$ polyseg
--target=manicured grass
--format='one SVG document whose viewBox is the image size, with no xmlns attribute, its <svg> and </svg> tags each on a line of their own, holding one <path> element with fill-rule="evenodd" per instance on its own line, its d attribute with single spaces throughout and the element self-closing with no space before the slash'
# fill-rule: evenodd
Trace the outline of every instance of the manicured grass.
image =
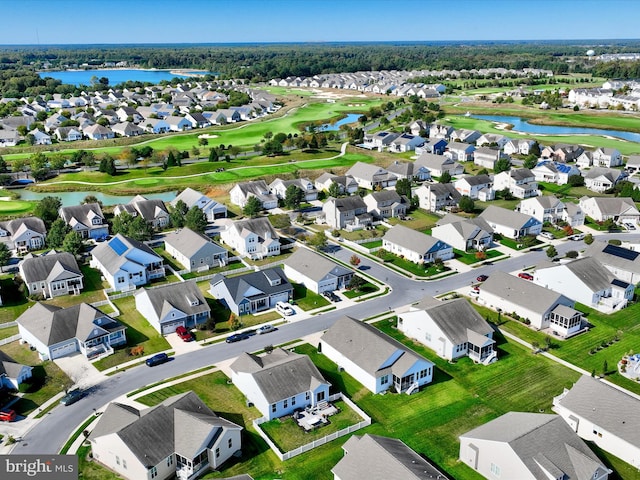
<svg viewBox="0 0 640 480">
<path fill-rule="evenodd" d="M 476 258 L 476 252 L 464 252 L 460 250 L 454 249 L 455 259 L 458 260 L 467 265 L 471 265 L 489 259 L 495 258 L 503 255 L 500 251 L 493 249 L 483 251 L 486 255 L 486 259 L 480 259 Z"/>
<path fill-rule="evenodd" d="M 94 422 L 98 417 L 94 415 L 86 420 L 76 430 L 67 441 L 60 451 L 59 454 L 66 454 L 76 439 L 80 436 L 87 426 Z"/>
<path fill-rule="evenodd" d="M 431 276 L 444 271 L 450 270 L 450 268 L 445 266 L 443 270 L 439 270 L 432 265 L 418 264 L 415 263 L 400 257 L 392 253 L 381 250 L 377 252 L 379 258 L 381 258 L 383 262 L 388 262 L 403 270 L 416 276 L 425 277 Z"/>
<path fill-rule="evenodd" d="M 0 308 L 0 323 L 10 322 L 15 320 L 34 303 L 29 301 L 18 288 L 18 284 L 14 280 L 13 275 L 4 275 L 0 277 L 0 290 L 2 294 L 3 305 Z"/>
<path fill-rule="evenodd" d="M 27 201 L 19 200 L 7 200 L 5 201 L 0 201 L 0 217 L 12 217 L 21 216 L 31 212 L 35 208 L 36 202 Z"/>
<path fill-rule="evenodd" d="M 377 248 L 382 246 L 382 240 L 380 239 L 381 240 L 376 240 L 359 244 L 363 247 L 368 249 Z"/>
<path fill-rule="evenodd" d="M 294 289 L 294 297 L 295 304 L 305 311 L 326 306 L 331 303 L 324 297 L 308 289 L 305 285 L 293 283 L 292 285 Z"/>
<path fill-rule="evenodd" d="M 0 339 L 4 339 L 18 334 L 18 328 L 17 326 L 13 326 L 11 327 L 5 328 L 1 328 L 0 331 Z"/>
<path fill-rule="evenodd" d="M 121 480 L 120 476 L 109 470 L 89 457 L 91 447 L 87 445 L 84 445 L 78 449 L 77 456 L 79 457 L 78 462 L 78 467 L 82 480 Z"/>
<path fill-rule="evenodd" d="M 350 299 L 356 298 L 378 291 L 379 287 L 368 281 L 358 290 L 346 290 L 342 292 L 344 296 Z"/>
<path fill-rule="evenodd" d="M 287 452 L 321 438 L 330 434 L 341 430 L 364 420 L 343 401 L 337 401 L 331 403 L 341 411 L 333 416 L 328 417 L 329 423 L 311 431 L 304 431 L 291 416 L 284 417 L 267 422 L 260 426 L 263 430 L 282 452 Z"/>
<path fill-rule="evenodd" d="M 86 265 L 81 265 L 80 269 L 84 276 L 83 281 L 84 288 L 80 294 L 76 295 L 66 295 L 47 300 L 46 303 L 51 304 L 65 308 L 81 303 L 91 303 L 101 301 L 106 299 L 103 289 L 110 287 L 108 283 L 101 280 L 101 272 Z"/>
<path fill-rule="evenodd" d="M 127 328 L 126 333 L 127 341 L 127 345 L 116 350 L 114 354 L 97 361 L 93 364 L 98 370 L 102 370 L 136 359 L 129 354 L 130 347 L 139 346 L 144 347 L 144 355 L 146 355 L 170 349 L 170 345 L 149 323 L 135 308 L 135 301 L 133 295 L 120 299 L 112 301 L 121 313 L 117 320 L 124 324 Z"/>
<path fill-rule="evenodd" d="M 377 239 L 381 238 L 385 234 L 388 229 L 382 225 L 378 225 L 373 229 L 351 231 L 341 230 L 340 233 L 342 237 L 348 240 L 355 241 L 353 240 L 372 239 Z"/>
<path fill-rule="evenodd" d="M 183 279 L 187 280 L 197 278 L 203 276 L 209 275 L 215 273 L 243 268 L 245 265 L 240 261 L 234 261 L 227 264 L 223 267 L 217 267 L 201 272 L 196 272 L 186 273 L 181 275 Z"/>
<path fill-rule="evenodd" d="M 435 214 L 419 209 L 415 209 L 407 214 L 407 219 L 403 220 L 396 218 L 391 218 L 387 219 L 387 222 L 393 225 L 400 224 L 409 228 L 420 231 L 434 227 L 441 217 Z"/>
</svg>

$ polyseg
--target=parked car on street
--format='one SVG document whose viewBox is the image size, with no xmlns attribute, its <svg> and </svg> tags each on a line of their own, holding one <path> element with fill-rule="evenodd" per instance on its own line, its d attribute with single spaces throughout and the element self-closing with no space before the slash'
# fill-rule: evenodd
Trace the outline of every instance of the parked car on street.
<svg viewBox="0 0 640 480">
<path fill-rule="evenodd" d="M 585 238 L 585 234 L 579 233 L 581 234 L 575 234 L 570 237 L 569 236 L 570 240 L 577 241 L 583 240 Z"/>
<path fill-rule="evenodd" d="M 518 275 L 518 277 L 526 280 L 532 280 L 534 279 L 533 275 L 530 274 L 525 272 L 520 272 Z"/>
<path fill-rule="evenodd" d="M 240 333 L 234 334 L 226 338 L 226 343 L 234 343 L 248 338 L 252 335 L 246 332 L 242 332 L 244 333 Z"/>
<path fill-rule="evenodd" d="M 83 391 L 79 389 L 69 391 L 60 401 L 60 404 L 67 406 L 71 405 L 75 403 L 81 399 L 84 395 Z"/>
<path fill-rule="evenodd" d="M 489 277 L 486 275 L 479 275 L 476 280 L 479 282 L 483 282 L 487 280 Z"/>
<path fill-rule="evenodd" d="M 156 366 L 164 363 L 168 361 L 169 360 L 169 356 L 165 353 L 160 353 L 151 357 L 146 360 L 146 365 L 150 367 Z"/>
<path fill-rule="evenodd" d="M 256 333 L 259 335 L 262 334 L 271 333 L 269 332 L 275 331 L 275 327 L 272 326 L 274 325 L 266 324 L 257 329 Z"/>
</svg>

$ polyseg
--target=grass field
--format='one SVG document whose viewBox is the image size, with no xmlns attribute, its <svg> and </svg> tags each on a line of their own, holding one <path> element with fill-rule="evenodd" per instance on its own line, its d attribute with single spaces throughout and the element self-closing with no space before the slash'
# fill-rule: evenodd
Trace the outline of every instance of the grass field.
<svg viewBox="0 0 640 480">
<path fill-rule="evenodd" d="M 0 216 L 2 217 L 19 216 L 27 214 L 33 211 L 34 207 L 35 209 L 36 202 L 27 201 L 19 200 L 5 200 L 0 202 Z"/>
</svg>

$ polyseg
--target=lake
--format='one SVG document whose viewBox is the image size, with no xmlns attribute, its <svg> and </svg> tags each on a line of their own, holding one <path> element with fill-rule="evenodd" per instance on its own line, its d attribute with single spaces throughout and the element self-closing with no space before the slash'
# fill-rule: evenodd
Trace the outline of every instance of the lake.
<svg viewBox="0 0 640 480">
<path fill-rule="evenodd" d="M 128 81 L 133 81 L 148 82 L 153 84 L 157 84 L 164 80 L 170 80 L 176 77 L 183 78 L 187 78 L 187 75 L 181 75 L 172 73 L 168 70 L 117 69 L 93 69 L 89 70 L 44 71 L 39 73 L 41 78 L 50 77 L 60 80 L 64 84 L 71 84 L 76 86 L 83 85 L 90 85 L 92 76 L 101 77 L 105 77 L 109 79 L 109 85 L 113 86 Z M 188 73 L 199 74 L 204 74 L 209 73 L 204 71 L 195 71 L 189 70 Z"/>
<path fill-rule="evenodd" d="M 61 198 L 63 206 L 72 206 L 81 204 L 86 196 L 91 195 L 95 196 L 105 206 L 112 206 L 127 203 L 134 197 L 133 195 L 125 196 L 121 196 L 111 195 L 100 192 L 85 191 L 77 192 L 36 192 L 25 189 L 19 191 L 21 201 L 22 200 L 38 201 L 47 196 L 55 196 Z M 169 192 L 143 194 L 148 199 L 159 199 L 165 202 L 173 200 L 177 194 L 176 190 Z"/>
<path fill-rule="evenodd" d="M 357 122 L 362 115 L 361 113 L 356 114 L 350 113 L 343 118 L 333 124 L 329 123 L 321 125 L 315 129 L 319 132 L 328 131 L 338 131 L 342 125 L 353 123 Z"/>
<path fill-rule="evenodd" d="M 609 136 L 634 142 L 640 142 L 640 133 L 627 132 L 622 131 L 583 127 L 574 127 L 530 124 L 526 119 L 513 116 L 485 115 L 470 115 L 474 118 L 491 121 L 491 122 L 506 123 L 513 125 L 512 131 L 534 134 L 551 135 L 590 135 Z M 504 132 L 508 135 L 508 131 Z"/>
</svg>

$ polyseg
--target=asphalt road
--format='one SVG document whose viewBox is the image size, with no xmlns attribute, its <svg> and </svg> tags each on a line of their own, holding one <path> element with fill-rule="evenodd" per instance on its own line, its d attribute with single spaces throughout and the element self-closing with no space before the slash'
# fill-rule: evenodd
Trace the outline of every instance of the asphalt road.
<svg viewBox="0 0 640 480">
<path fill-rule="evenodd" d="M 426 295 L 433 296 L 472 284 L 479 274 L 491 275 L 494 271 L 512 271 L 536 264 L 546 259 L 546 253 L 542 250 L 531 252 L 435 281 L 416 281 L 394 272 L 361 255 L 360 269 L 365 273 L 386 283 L 392 289 L 389 294 L 345 308 L 320 314 L 308 319 L 283 325 L 266 337 L 257 335 L 237 343 L 220 343 L 175 357 L 168 363 L 151 368 L 143 365 L 112 376 L 89 391 L 88 395 L 75 404 L 67 407 L 56 407 L 23 436 L 12 452 L 17 454 L 56 453 L 75 430 L 93 411 L 122 395 L 141 387 L 234 357 L 245 351 L 259 351 L 267 344 L 277 345 L 329 328 L 339 317 L 346 315 L 362 319 L 421 300 Z M 584 242 L 566 241 L 555 246 L 560 256 L 571 250 L 583 250 L 585 246 Z M 333 255 L 347 264 L 353 252 L 335 244 Z M 598 239 L 621 238 L 628 240 L 640 239 L 640 234 L 599 235 Z"/>
</svg>

